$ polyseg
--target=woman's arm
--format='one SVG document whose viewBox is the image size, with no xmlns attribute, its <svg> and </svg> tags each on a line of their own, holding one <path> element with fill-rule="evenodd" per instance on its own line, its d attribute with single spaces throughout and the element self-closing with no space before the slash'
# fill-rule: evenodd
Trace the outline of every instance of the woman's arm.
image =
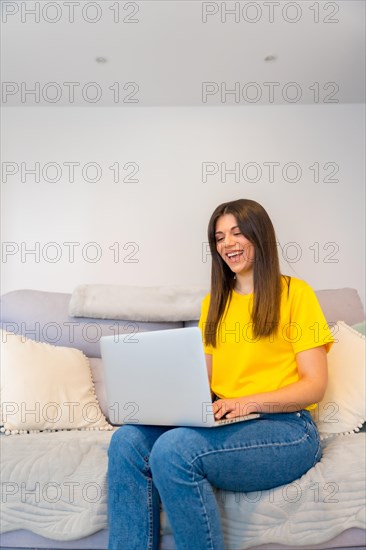
<svg viewBox="0 0 366 550">
<path fill-rule="evenodd" d="M 229 418 L 248 414 L 254 412 L 278 413 L 281 412 L 292 412 L 300 410 L 311 404 L 319 402 L 323 397 L 326 389 L 327 381 L 327 360 L 326 351 L 324 346 L 321 346 L 300 352 L 296 356 L 296 360 L 300 379 L 296 382 L 274 391 L 256 394 L 248 396 L 229 399 L 220 399 L 213 404 L 215 418 L 219 419 L 225 416 Z"/>
<path fill-rule="evenodd" d="M 206 363 L 208 376 L 210 384 L 211 384 L 212 376 L 212 355 L 208 354 L 205 354 Z"/>
<path fill-rule="evenodd" d="M 210 386 L 211 386 L 212 376 L 212 355 L 210 354 L 205 354 L 206 364 L 208 377 Z M 211 389 L 211 399 L 214 400 L 215 396 Z"/>
</svg>

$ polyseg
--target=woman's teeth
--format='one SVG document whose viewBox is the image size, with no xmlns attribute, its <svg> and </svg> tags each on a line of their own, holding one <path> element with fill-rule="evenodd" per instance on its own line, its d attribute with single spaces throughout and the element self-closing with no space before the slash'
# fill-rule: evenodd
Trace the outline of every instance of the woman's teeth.
<svg viewBox="0 0 366 550">
<path fill-rule="evenodd" d="M 240 250 L 239 252 L 235 252 L 229 253 L 227 255 L 230 261 L 237 262 L 238 262 L 242 253 Z"/>
</svg>

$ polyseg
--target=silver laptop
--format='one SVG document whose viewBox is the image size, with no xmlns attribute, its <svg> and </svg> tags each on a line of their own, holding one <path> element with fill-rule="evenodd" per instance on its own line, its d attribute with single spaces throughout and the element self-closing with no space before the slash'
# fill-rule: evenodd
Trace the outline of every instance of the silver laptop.
<svg viewBox="0 0 366 550">
<path fill-rule="evenodd" d="M 201 333 L 198 327 L 176 329 L 107 336 L 101 337 L 100 341 L 110 421 L 114 424 L 141 424 L 175 426 L 215 427 L 230 423 L 258 418 L 259 414 L 254 414 L 216 421 L 213 412 L 211 396 Z"/>
</svg>

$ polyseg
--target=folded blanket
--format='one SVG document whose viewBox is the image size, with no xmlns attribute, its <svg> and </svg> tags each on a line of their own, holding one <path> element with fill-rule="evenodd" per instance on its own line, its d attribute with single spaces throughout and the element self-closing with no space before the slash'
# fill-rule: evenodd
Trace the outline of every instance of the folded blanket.
<svg viewBox="0 0 366 550">
<path fill-rule="evenodd" d="M 0 533 L 25 529 L 42 536 L 61 541 L 76 541 L 70 548 L 78 548 L 77 539 L 88 536 L 107 527 L 107 452 L 112 432 L 63 431 L 55 433 L 17 435 L 7 437 L 0 435 L 2 492 Z M 247 549 L 266 544 L 283 544 L 289 549 L 306 550 L 313 545 L 330 546 L 322 544 L 348 529 L 365 529 L 365 456 L 366 434 L 358 433 L 326 439 L 322 460 L 293 483 L 268 490 L 245 493 L 219 490 L 215 492 L 220 510 L 227 549 Z M 163 534 L 168 528 L 164 512 L 162 524 Z M 63 544 L 53 544 L 62 549 Z"/>
<path fill-rule="evenodd" d="M 170 322 L 195 320 L 199 319 L 202 299 L 208 291 L 208 287 L 200 286 L 187 286 L 143 287 L 118 285 L 97 284 L 93 285 L 80 285 L 74 289 L 69 306 L 69 315 L 75 317 L 84 317 L 106 319 L 130 320 L 144 322 Z"/>
</svg>

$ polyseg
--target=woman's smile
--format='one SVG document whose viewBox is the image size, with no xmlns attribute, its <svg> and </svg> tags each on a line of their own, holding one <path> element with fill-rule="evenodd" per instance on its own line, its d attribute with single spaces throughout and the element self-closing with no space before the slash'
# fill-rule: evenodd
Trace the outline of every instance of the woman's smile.
<svg viewBox="0 0 366 550">
<path fill-rule="evenodd" d="M 243 271 L 247 272 L 253 270 L 254 254 L 254 246 L 241 232 L 238 226 L 237 221 L 232 214 L 226 214 L 217 219 L 215 234 L 217 251 L 231 270 L 237 274 Z"/>
<path fill-rule="evenodd" d="M 243 258 L 243 250 L 240 250 L 236 251 L 231 251 L 226 253 L 227 260 L 229 264 L 231 263 L 235 264 L 240 262 Z"/>
</svg>

